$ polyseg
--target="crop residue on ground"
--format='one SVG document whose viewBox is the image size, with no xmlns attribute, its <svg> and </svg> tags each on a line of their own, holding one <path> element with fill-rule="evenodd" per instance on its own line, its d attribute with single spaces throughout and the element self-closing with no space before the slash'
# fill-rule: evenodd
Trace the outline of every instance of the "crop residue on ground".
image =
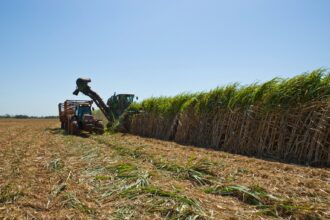
<svg viewBox="0 0 330 220">
<path fill-rule="evenodd" d="M 0 120 L 0 218 L 33 219 L 183 219 L 271 219 L 275 218 L 290 219 L 330 219 L 330 173 L 329 169 L 312 168 L 251 158 L 213 150 L 181 145 L 175 143 L 120 134 L 84 137 L 66 135 L 59 127 L 58 120 Z"/>
</svg>

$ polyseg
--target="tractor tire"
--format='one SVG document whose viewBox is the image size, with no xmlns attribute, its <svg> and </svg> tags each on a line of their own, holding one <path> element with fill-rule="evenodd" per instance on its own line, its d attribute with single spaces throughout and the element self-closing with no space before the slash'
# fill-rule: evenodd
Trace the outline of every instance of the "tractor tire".
<svg viewBox="0 0 330 220">
<path fill-rule="evenodd" d="M 67 125 L 67 132 L 70 136 L 72 133 L 72 125 L 73 124 L 69 123 Z"/>
<path fill-rule="evenodd" d="M 74 120 L 70 123 L 71 127 L 71 134 L 75 135 L 79 134 L 79 126 L 77 121 L 75 120 Z"/>
<path fill-rule="evenodd" d="M 79 133 L 79 129 L 78 122 L 75 120 L 70 121 L 67 125 L 68 129 L 67 130 L 69 135 L 75 135 Z"/>
<path fill-rule="evenodd" d="M 68 128 L 69 130 L 67 122 L 64 122 L 64 130 L 68 132 Z"/>
<path fill-rule="evenodd" d="M 94 132 L 95 130 L 95 133 L 100 135 L 104 134 L 104 124 L 103 126 L 102 122 L 98 121 L 95 125 Z"/>
</svg>

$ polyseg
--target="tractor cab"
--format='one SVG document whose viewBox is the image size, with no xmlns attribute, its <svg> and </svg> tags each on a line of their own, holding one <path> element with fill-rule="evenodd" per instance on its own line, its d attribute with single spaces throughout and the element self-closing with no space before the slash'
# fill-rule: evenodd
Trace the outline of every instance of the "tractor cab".
<svg viewBox="0 0 330 220">
<path fill-rule="evenodd" d="M 107 102 L 107 104 L 110 108 L 111 111 L 115 118 L 119 118 L 120 115 L 127 109 L 129 105 L 133 103 L 135 95 L 131 94 L 119 94 L 117 95 L 115 94 L 109 98 Z"/>
<path fill-rule="evenodd" d="M 85 103 L 77 105 L 75 111 L 75 115 L 78 117 L 79 121 L 82 121 L 85 115 L 91 116 L 92 114 L 91 108 L 91 104 L 87 103 Z"/>
<path fill-rule="evenodd" d="M 69 134 L 77 134 L 82 131 L 94 132 L 98 134 L 104 134 L 104 127 L 101 121 L 96 119 L 92 114 L 92 107 L 93 101 L 85 100 L 67 100 L 63 103 L 59 103 L 58 107 L 59 109 L 59 115 L 61 123 L 61 128 L 67 130 Z"/>
</svg>

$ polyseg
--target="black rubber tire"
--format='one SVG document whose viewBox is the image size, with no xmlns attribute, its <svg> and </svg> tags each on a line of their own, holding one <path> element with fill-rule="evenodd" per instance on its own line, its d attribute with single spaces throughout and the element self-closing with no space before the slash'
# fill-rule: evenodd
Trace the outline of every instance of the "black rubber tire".
<svg viewBox="0 0 330 220">
<path fill-rule="evenodd" d="M 79 126 L 77 121 L 75 120 L 74 119 L 71 123 L 71 134 L 75 135 L 79 134 Z"/>
<path fill-rule="evenodd" d="M 67 124 L 67 131 L 70 136 L 72 133 L 72 126 L 71 122 Z"/>
<path fill-rule="evenodd" d="M 104 134 L 104 126 L 99 120 L 95 125 L 94 132 L 95 130 L 95 133 L 100 135 Z"/>
<path fill-rule="evenodd" d="M 62 128 L 68 132 L 68 127 L 66 122 L 64 122 L 63 125 L 64 127 Z"/>
</svg>

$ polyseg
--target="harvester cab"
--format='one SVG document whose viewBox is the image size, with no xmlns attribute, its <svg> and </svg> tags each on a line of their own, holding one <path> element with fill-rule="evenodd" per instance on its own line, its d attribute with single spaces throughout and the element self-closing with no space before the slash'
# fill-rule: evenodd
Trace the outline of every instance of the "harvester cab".
<svg viewBox="0 0 330 220">
<path fill-rule="evenodd" d="M 107 104 L 110 108 L 112 113 L 114 114 L 115 118 L 119 118 L 129 106 L 129 105 L 133 103 L 135 95 L 131 94 L 120 94 L 116 95 L 116 93 L 108 99 Z"/>
</svg>

